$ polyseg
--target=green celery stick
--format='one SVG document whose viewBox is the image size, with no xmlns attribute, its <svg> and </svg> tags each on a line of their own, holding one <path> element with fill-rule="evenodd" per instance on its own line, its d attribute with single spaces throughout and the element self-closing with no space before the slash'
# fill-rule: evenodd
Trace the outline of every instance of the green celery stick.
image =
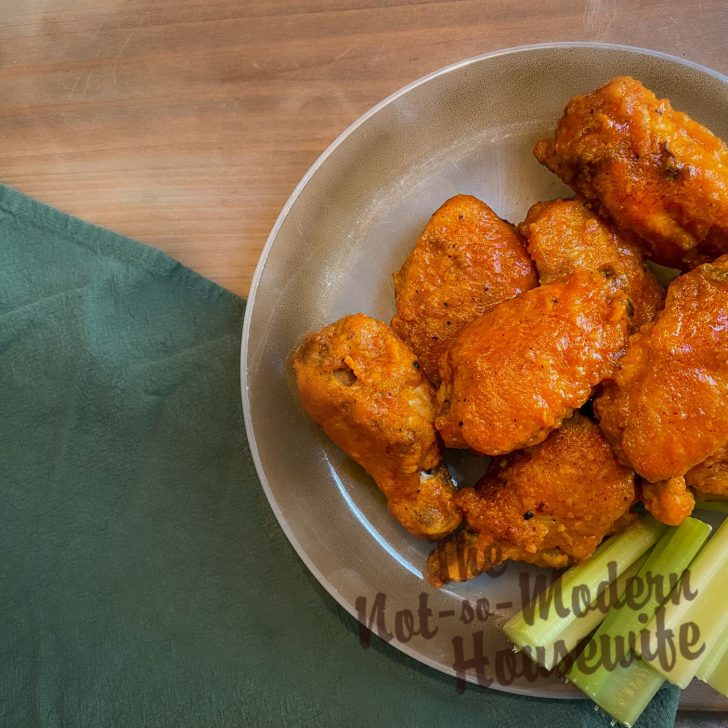
<svg viewBox="0 0 728 728">
<path fill-rule="evenodd" d="M 563 658 L 565 653 L 571 653 L 581 640 L 597 628 L 607 614 L 610 606 L 608 601 L 602 600 L 597 597 L 592 602 L 587 613 L 582 617 L 573 621 L 560 635 L 558 649 L 545 651 L 545 659 L 539 660 L 526 649 L 527 654 L 548 669 L 553 669 Z M 616 602 L 622 597 L 630 580 L 636 576 L 648 557 L 650 550 L 615 579 L 615 587 L 609 590 Z"/>
<path fill-rule="evenodd" d="M 705 658 L 696 674 L 699 679 L 708 684 L 716 690 L 724 695 L 728 696 L 728 629 L 725 629 L 717 642 Z"/>
<path fill-rule="evenodd" d="M 629 728 L 633 726 L 664 682 L 664 677 L 646 663 L 632 655 L 633 661 L 627 667 L 618 664 L 608 671 L 593 694 L 588 691 L 588 687 L 582 685 L 583 678 L 581 674 L 572 676 L 570 672 L 566 677 L 572 682 L 613 718 Z"/>
<path fill-rule="evenodd" d="M 648 516 L 631 526 L 625 531 L 610 538 L 601 545 L 587 562 L 570 568 L 559 577 L 547 592 L 536 597 L 531 604 L 512 617 L 504 626 L 505 633 L 517 647 L 534 657 L 545 656 L 548 647 L 552 651 L 564 632 L 573 628 L 573 622 L 580 619 L 589 618 L 589 607 L 603 590 L 657 542 L 667 527 Z"/>
<path fill-rule="evenodd" d="M 705 660 L 696 674 L 699 679 L 708 684 L 723 695 L 728 696 L 728 640 L 725 632 L 721 640 L 713 649 Z"/>
<path fill-rule="evenodd" d="M 591 603 L 587 612 L 582 616 L 572 621 L 560 635 L 556 643 L 547 646 L 543 649 L 533 650 L 530 645 L 523 646 L 523 651 L 535 662 L 549 670 L 553 669 L 560 662 L 577 646 L 579 642 L 598 627 L 605 617 L 607 611 L 602 604 L 604 600 L 596 597 Z M 628 583 L 637 573 L 648 557 L 646 553 L 614 580 L 614 586 L 610 588 L 611 598 L 616 601 L 622 596 Z"/>
<path fill-rule="evenodd" d="M 688 518 L 679 527 L 668 529 L 646 558 L 633 583 L 624 593 L 628 598 L 611 610 L 567 673 L 568 679 L 617 720 L 627 726 L 633 725 L 664 681 L 663 676 L 647 664 L 635 657 L 629 646 L 639 635 L 645 620 L 651 618 L 708 537 L 712 527 L 696 519 Z"/>
<path fill-rule="evenodd" d="M 728 519 L 717 530 L 686 571 L 670 598 L 656 612 L 655 616 L 644 629 L 635 650 L 644 660 L 671 682 L 683 688 L 687 687 L 712 649 L 720 640 L 728 625 L 728 611 L 725 607 L 725 595 L 728 591 Z"/>
<path fill-rule="evenodd" d="M 706 682 L 717 691 L 726 696 L 728 696 L 728 659 L 726 659 L 724 654 L 724 659 L 714 668 L 709 678 Z"/>
</svg>

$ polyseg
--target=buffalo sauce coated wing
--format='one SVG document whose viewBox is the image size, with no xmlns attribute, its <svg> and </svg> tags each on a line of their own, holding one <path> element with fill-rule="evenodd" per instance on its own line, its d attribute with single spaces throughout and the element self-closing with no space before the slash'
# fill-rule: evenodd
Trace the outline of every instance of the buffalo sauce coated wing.
<svg viewBox="0 0 728 728">
<path fill-rule="evenodd" d="M 685 477 L 677 476 L 666 480 L 655 483 L 643 482 L 641 489 L 641 500 L 648 511 L 658 520 L 668 525 L 675 526 L 683 522 L 693 511 L 695 504 L 695 499 L 692 493 L 687 487 Z"/>
<path fill-rule="evenodd" d="M 645 326 L 631 338 L 629 348 L 613 378 L 607 382 L 595 401 L 595 411 L 602 428 L 621 460 L 650 482 L 665 481 L 684 474 L 728 443 L 728 255 L 676 278 L 669 287 L 664 309 L 653 323 Z"/>
<path fill-rule="evenodd" d="M 533 150 L 539 161 L 554 172 L 601 213 L 623 230 L 635 234 L 650 257 L 662 264 L 686 270 L 728 252 L 728 150 L 723 142 L 705 128 L 682 113 L 675 111 L 667 100 L 658 100 L 652 92 L 631 77 L 618 77 L 592 92 L 572 99 L 559 122 L 553 139 L 541 140 Z"/>
<path fill-rule="evenodd" d="M 497 304 L 535 286 L 537 282 L 533 266 L 513 226 L 502 220 L 484 203 L 472 196 L 458 195 L 448 200 L 434 213 L 400 271 L 394 274 L 397 313 L 391 323 L 393 329 L 416 353 L 427 375 L 435 386 L 439 384 L 439 362 L 448 342 L 469 322 Z"/>
<path fill-rule="evenodd" d="M 333 441 L 362 466 L 374 479 L 387 498 L 390 512 L 413 534 L 430 538 L 442 538 L 456 528 L 462 519 L 453 499 L 454 488 L 446 468 L 441 465 L 441 452 L 433 424 L 435 397 L 434 390 L 423 374 L 415 355 L 386 325 L 361 314 L 346 317 L 316 333 L 309 334 L 295 354 L 293 361 L 302 402 L 305 409 Z"/>
<path fill-rule="evenodd" d="M 613 372 L 627 343 L 627 298 L 623 291 L 624 278 L 603 272 L 579 271 L 567 277 L 531 290 L 499 305 L 466 326 L 450 344 L 442 360 L 441 371 L 442 384 L 438 392 L 439 412 L 436 425 L 447 447 L 468 448 L 487 455 L 499 455 L 540 442 L 577 408 L 586 402 L 594 387 Z"/>
<path fill-rule="evenodd" d="M 517 227 L 519 232 L 527 244 L 528 252 L 536 266 L 541 284 L 549 283 L 579 270 L 595 270 L 607 266 L 626 276 L 628 284 L 626 290 L 634 309 L 632 324 L 635 329 L 647 322 L 652 321 L 664 302 L 664 291 L 651 272 L 646 269 L 639 249 L 624 239 L 577 199 L 538 202 L 529 209 L 526 219 Z"/>
<path fill-rule="evenodd" d="M 455 497 L 465 514 L 467 528 L 455 537 L 439 544 L 428 559 L 427 574 L 432 585 L 441 586 L 448 580 L 463 581 L 506 560 L 516 560 L 558 568 L 588 559 L 605 536 L 626 526 L 632 518 L 628 512 L 636 498 L 634 473 L 619 463 L 597 424 L 577 413 L 540 444 L 502 459 L 494 458 L 484 478 L 473 488 L 462 488 Z"/>
<path fill-rule="evenodd" d="M 728 494 L 728 446 L 724 446 L 701 463 L 693 467 L 682 476 L 677 476 L 654 483 L 642 482 L 642 501 L 647 509 L 658 520 L 669 525 L 678 525 L 690 515 L 695 507 L 695 498 L 691 489 L 704 494 L 725 498 Z"/>
<path fill-rule="evenodd" d="M 702 493 L 725 497 L 728 496 L 728 442 L 700 464 L 695 466 L 686 473 L 685 478 L 687 485 Z"/>
</svg>

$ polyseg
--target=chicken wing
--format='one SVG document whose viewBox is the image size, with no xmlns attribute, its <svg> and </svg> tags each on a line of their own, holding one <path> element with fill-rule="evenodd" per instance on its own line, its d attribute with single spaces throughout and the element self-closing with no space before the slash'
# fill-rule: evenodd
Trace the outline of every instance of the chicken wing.
<svg viewBox="0 0 728 728">
<path fill-rule="evenodd" d="M 703 462 L 688 470 L 686 474 L 655 483 L 642 482 L 641 488 L 643 504 L 657 520 L 672 526 L 678 525 L 694 512 L 695 498 L 691 489 L 707 495 L 723 497 L 728 496 L 728 445 L 721 448 Z"/>
<path fill-rule="evenodd" d="M 675 279 L 668 288 L 665 307 L 652 324 L 647 324 L 631 338 L 629 348 L 618 369 L 595 400 L 595 411 L 602 429 L 621 460 L 650 482 L 664 481 L 683 475 L 728 443 L 728 254 L 709 264 L 705 264 Z"/>
<path fill-rule="evenodd" d="M 662 264 L 687 270 L 728 252 L 728 150 L 723 142 L 704 127 L 672 108 L 668 100 L 658 100 L 652 92 L 631 77 L 618 77 L 593 92 L 571 99 L 558 123 L 554 138 L 537 142 L 534 152 L 539 161 L 554 172 L 605 217 L 610 218 L 621 230 L 632 232 L 649 257 Z"/>
<path fill-rule="evenodd" d="M 344 318 L 316 333 L 309 334 L 294 355 L 293 362 L 303 406 L 329 437 L 371 475 L 387 498 L 390 511 L 399 522 L 413 534 L 434 539 L 444 537 L 456 528 L 462 519 L 453 499 L 454 487 L 445 466 L 441 466 L 441 451 L 434 427 L 435 392 L 425 377 L 413 352 L 384 324 L 361 313 Z"/>
<path fill-rule="evenodd" d="M 469 322 L 497 304 L 535 286 L 537 282 L 533 266 L 513 226 L 502 220 L 484 203 L 472 196 L 458 195 L 447 201 L 434 213 L 400 271 L 393 275 L 397 312 L 391 323 L 392 328 L 416 353 L 427 375 L 435 386 L 439 385 L 439 362 L 448 342 Z"/>
<path fill-rule="evenodd" d="M 613 372 L 626 346 L 627 334 L 627 297 L 623 291 L 624 277 L 600 271 L 577 271 L 568 277 L 531 290 L 499 305 L 466 326 L 450 344 L 442 360 L 441 373 L 442 384 L 438 393 L 439 413 L 435 423 L 447 447 L 468 448 L 487 455 L 499 455 L 540 442 L 577 408 L 586 402 L 595 386 Z"/>
<path fill-rule="evenodd" d="M 687 488 L 685 478 L 681 475 L 664 481 L 653 483 L 643 482 L 641 489 L 641 499 L 646 509 L 659 521 L 668 525 L 675 526 L 683 522 L 693 511 L 695 504 L 695 499 L 691 491 Z"/>
<path fill-rule="evenodd" d="M 618 273 L 624 274 L 628 280 L 627 293 L 634 309 L 632 324 L 635 329 L 654 319 L 656 313 L 663 305 L 665 292 L 651 272 L 646 269 L 639 249 L 624 239 L 613 229 L 576 199 L 538 202 L 530 208 L 525 219 L 517 228 L 527 245 L 528 252 L 536 266 L 541 284 L 549 283 L 578 270 L 597 270 L 602 267 L 609 266 Z"/>
<path fill-rule="evenodd" d="M 457 492 L 456 500 L 465 513 L 467 528 L 453 538 L 439 544 L 428 559 L 427 576 L 431 584 L 440 587 L 447 581 L 463 581 L 506 560 L 524 561 L 538 565 L 559 568 L 588 559 L 606 535 L 626 527 L 633 517 L 628 511 L 636 500 L 635 473 L 620 464 L 597 425 L 582 415 L 576 414 L 540 444 L 501 459 L 493 459 L 485 476 L 474 488 L 464 488 Z"/>
<path fill-rule="evenodd" d="M 692 468 L 686 473 L 685 478 L 687 485 L 702 493 L 727 497 L 728 493 L 728 443 L 704 461 Z"/>
</svg>

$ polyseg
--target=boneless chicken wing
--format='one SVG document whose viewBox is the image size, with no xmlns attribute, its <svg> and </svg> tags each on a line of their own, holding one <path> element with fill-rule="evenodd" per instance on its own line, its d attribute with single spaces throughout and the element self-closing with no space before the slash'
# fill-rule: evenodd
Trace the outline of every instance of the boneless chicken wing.
<svg viewBox="0 0 728 728">
<path fill-rule="evenodd" d="M 392 328 L 416 353 L 427 375 L 435 386 L 439 384 L 439 362 L 448 342 L 469 322 L 497 304 L 535 286 L 536 278 L 533 266 L 513 226 L 502 220 L 484 203 L 472 196 L 458 195 L 447 201 L 434 213 L 400 271 L 394 274 L 394 280 L 397 312 L 391 323 Z"/>
<path fill-rule="evenodd" d="M 344 318 L 316 333 L 309 334 L 295 353 L 293 361 L 302 403 L 309 415 L 321 426 L 328 436 L 370 474 L 387 498 L 390 512 L 413 534 L 430 538 L 441 538 L 453 531 L 461 521 L 460 512 L 453 500 L 454 488 L 446 468 L 441 462 L 441 451 L 433 424 L 435 400 L 434 390 L 423 374 L 416 356 L 386 325 L 361 313 Z"/>
<path fill-rule="evenodd" d="M 684 476 L 677 476 L 656 483 L 642 482 L 641 489 L 641 499 L 648 511 L 658 520 L 669 525 L 678 525 L 693 512 L 695 501 L 693 490 L 708 495 L 723 498 L 728 497 L 728 444 L 686 472 Z"/>
<path fill-rule="evenodd" d="M 596 90 L 570 100 L 552 138 L 540 141 L 533 150 L 538 160 L 554 172 L 597 210 L 624 231 L 632 233 L 651 258 L 662 264 L 686 270 L 728 252 L 728 150 L 723 142 L 704 127 L 672 108 L 668 100 L 659 100 L 636 79 L 619 76 Z"/>
<path fill-rule="evenodd" d="M 439 586 L 450 580 L 463 581 L 506 560 L 517 560 L 539 565 L 559 568 L 588 559 L 605 536 L 626 526 L 632 519 L 629 510 L 636 498 L 634 473 L 619 463 L 597 425 L 583 415 L 575 414 L 541 444 L 503 458 L 493 458 L 484 478 L 473 488 L 462 488 L 457 495 L 457 501 L 465 513 L 467 528 L 456 536 L 438 545 L 428 559 L 427 576 L 432 585 Z"/>
<path fill-rule="evenodd" d="M 605 222 L 587 208 L 581 201 L 574 199 L 563 199 L 537 203 L 530 208 L 525 219 L 517 228 L 526 243 L 528 252 L 536 266 L 541 284 L 549 283 L 579 270 L 597 270 L 607 265 L 618 273 L 625 275 L 627 280 L 626 290 L 634 310 L 632 324 L 635 329 L 652 320 L 664 302 L 664 291 L 651 272 L 646 268 L 639 249 L 620 235 Z"/>
<path fill-rule="evenodd" d="M 648 511 L 658 520 L 668 525 L 677 526 L 690 516 L 695 506 L 695 498 L 687 486 L 685 477 L 677 476 L 656 483 L 642 482 L 641 489 L 641 500 Z"/>
<path fill-rule="evenodd" d="M 726 444 L 710 456 L 706 460 L 690 469 L 685 476 L 687 485 L 702 493 L 725 497 L 728 496 L 728 442 Z"/>
<path fill-rule="evenodd" d="M 664 481 L 683 475 L 728 443 L 728 254 L 709 264 L 705 264 L 675 279 L 669 286 L 664 309 L 652 324 L 648 324 L 631 338 L 629 347 L 616 372 L 595 400 L 595 412 L 602 428 L 621 460 L 650 482 Z"/>
<path fill-rule="evenodd" d="M 540 442 L 588 399 L 594 387 L 613 372 L 627 343 L 627 298 L 623 291 L 624 277 L 601 271 L 577 271 L 566 278 L 538 287 L 501 304 L 466 326 L 450 344 L 442 360 L 441 371 L 442 384 L 438 392 L 439 412 L 436 425 L 447 447 L 468 448 L 487 455 L 499 455 Z"/>
</svg>

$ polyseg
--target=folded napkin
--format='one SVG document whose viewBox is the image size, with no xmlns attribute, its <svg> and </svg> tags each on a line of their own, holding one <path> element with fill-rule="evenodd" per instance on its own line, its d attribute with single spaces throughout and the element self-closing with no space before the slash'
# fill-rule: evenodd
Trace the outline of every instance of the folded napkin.
<svg viewBox="0 0 728 728">
<path fill-rule="evenodd" d="M 245 439 L 239 389 L 239 348 L 244 302 L 154 249 L 69 217 L 5 187 L 0 187 L 0 716 L 1 726 L 179 726 L 332 726 L 607 726 L 610 721 L 588 701 L 536 700 L 471 686 L 459 695 L 454 680 L 420 664 L 375 638 L 367 651 L 359 645 L 357 623 L 319 586 L 285 539 L 261 491 Z M 656 728 L 673 725 L 678 692 L 663 688 L 641 720 L 641 725 Z"/>
</svg>

